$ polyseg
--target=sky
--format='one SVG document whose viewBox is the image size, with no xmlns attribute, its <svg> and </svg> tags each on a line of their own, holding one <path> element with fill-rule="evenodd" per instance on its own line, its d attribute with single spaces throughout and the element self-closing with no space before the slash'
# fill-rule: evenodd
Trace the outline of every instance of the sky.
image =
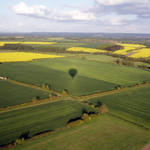
<svg viewBox="0 0 150 150">
<path fill-rule="evenodd" d="M 0 0 L 1 3 L 0 8 L 0 32 L 77 32 L 98 33 L 102 32 L 109 33 L 150 33 L 150 0 Z"/>
</svg>

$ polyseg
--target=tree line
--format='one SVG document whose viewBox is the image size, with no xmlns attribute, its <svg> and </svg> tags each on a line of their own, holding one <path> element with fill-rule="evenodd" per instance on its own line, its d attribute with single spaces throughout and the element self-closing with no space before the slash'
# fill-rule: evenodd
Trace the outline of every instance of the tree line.
<svg viewBox="0 0 150 150">
<path fill-rule="evenodd" d="M 33 48 L 33 46 L 18 44 L 4 44 L 4 46 L 0 46 L 0 50 L 13 50 L 24 51 L 28 51 L 43 52 L 51 52 L 60 53 L 64 53 L 79 54 L 89 54 L 89 52 L 79 51 L 80 52 L 72 51 L 66 51 L 66 48 L 60 47 L 44 46 L 34 46 Z"/>
<path fill-rule="evenodd" d="M 97 55 L 104 55 L 111 56 L 116 58 L 120 58 L 129 62 L 140 62 L 149 63 L 150 65 L 150 59 L 148 58 L 137 58 L 129 57 L 124 55 L 111 53 L 107 52 L 103 53 L 104 52 L 96 52 L 92 54 Z"/>
<path fill-rule="evenodd" d="M 0 46 L 0 50 L 33 50 L 33 47 L 32 46 L 17 44 L 4 44 L 4 46 Z"/>
<path fill-rule="evenodd" d="M 119 50 L 125 48 L 123 46 L 119 45 L 100 45 L 102 46 L 98 46 L 97 49 L 110 51 L 114 51 Z"/>
</svg>

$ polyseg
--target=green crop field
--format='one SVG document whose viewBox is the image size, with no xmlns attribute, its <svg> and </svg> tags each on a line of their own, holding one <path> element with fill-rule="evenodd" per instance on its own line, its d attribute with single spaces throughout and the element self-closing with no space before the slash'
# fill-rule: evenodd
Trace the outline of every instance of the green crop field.
<svg viewBox="0 0 150 150">
<path fill-rule="evenodd" d="M 84 123 L 80 125 L 66 129 L 62 131 L 54 133 L 48 136 L 35 141 L 30 142 L 16 147 L 11 150 L 28 150 L 26 149 L 35 150 L 42 150 L 46 149 L 53 150 L 61 150 L 59 149 L 68 150 L 139 150 L 147 144 L 148 144 L 150 137 L 150 132 L 144 130 L 140 128 L 126 122 L 110 116 L 106 115 L 103 115 L 87 123 Z"/>
<path fill-rule="evenodd" d="M 22 133 L 26 133 L 29 132 L 29 137 L 39 133 L 44 132 L 66 126 L 69 120 L 72 119 L 83 116 L 82 115 L 82 110 L 83 108 L 87 110 L 88 111 L 95 112 L 95 109 L 94 109 L 83 104 L 79 102 L 71 100 L 66 100 L 62 101 L 59 101 L 32 107 L 24 108 L 17 110 L 11 110 L 7 112 L 0 113 L 0 134 L 1 132 L 0 141 L 0 145 L 6 144 L 11 142 L 19 138 Z"/>
<path fill-rule="evenodd" d="M 133 88 L 121 91 L 117 93 L 99 97 L 97 98 L 90 99 L 90 103 L 91 102 L 96 105 L 99 102 L 106 104 L 107 107 L 109 111 L 109 113 L 123 119 L 139 125 L 150 129 L 150 91 L 150 85 L 144 85 L 146 86 L 136 87 L 138 88 Z"/>
<path fill-rule="evenodd" d="M 119 58 L 110 57 L 112 56 L 100 55 L 85 55 L 84 57 L 88 60 L 90 60 L 102 62 L 107 62 L 105 63 L 111 62 Z M 82 56 L 79 57 L 81 58 L 84 56 L 80 57 Z"/>
<path fill-rule="evenodd" d="M 32 101 L 33 98 L 39 96 L 42 100 L 42 98 L 46 98 L 50 95 L 48 94 L 50 93 L 36 89 L 32 89 L 34 88 L 24 86 L 9 82 L 10 81 L 4 81 L 0 79 L 0 108 L 3 107 L 4 107 L 20 104 Z"/>
<path fill-rule="evenodd" d="M 113 89 L 119 85 L 123 85 L 127 86 L 142 82 L 146 80 L 150 79 L 150 72 L 139 68 L 123 66 L 99 62 L 89 61 L 81 59 L 69 57 L 65 57 L 67 58 L 47 59 L 37 60 L 33 62 L 8 63 L 4 63 L 0 65 L 1 76 L 6 76 L 11 79 L 27 83 L 34 84 L 40 84 L 38 85 L 46 84 L 50 84 L 52 89 L 61 92 L 65 89 L 68 90 L 69 94 L 74 95 L 80 95 L 92 93 L 98 91 L 105 91 Z M 77 69 L 77 74 L 73 80 L 67 71 L 72 68 Z"/>
</svg>

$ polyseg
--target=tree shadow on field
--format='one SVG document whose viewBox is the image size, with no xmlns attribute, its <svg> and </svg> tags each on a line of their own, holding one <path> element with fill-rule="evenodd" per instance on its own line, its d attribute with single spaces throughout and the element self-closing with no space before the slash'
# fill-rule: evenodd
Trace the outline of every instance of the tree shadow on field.
<svg viewBox="0 0 150 150">
<path fill-rule="evenodd" d="M 40 96 L 38 96 L 40 95 L 36 96 L 37 100 L 40 100 Z"/>
<path fill-rule="evenodd" d="M 81 117 L 77 117 L 77 118 L 70 119 L 67 124 L 70 124 L 68 123 L 73 122 L 81 119 Z"/>
<path fill-rule="evenodd" d="M 98 100 L 96 107 L 97 106 L 98 107 L 102 106 L 102 103 Z"/>
<path fill-rule="evenodd" d="M 34 136 L 35 136 L 45 133 L 54 131 L 56 130 L 45 130 L 47 131 L 40 132 L 33 135 Z"/>
<path fill-rule="evenodd" d="M 20 135 L 19 139 L 25 138 L 23 139 L 29 139 L 29 135 L 30 131 L 26 131 L 28 132 L 24 132 Z"/>
</svg>

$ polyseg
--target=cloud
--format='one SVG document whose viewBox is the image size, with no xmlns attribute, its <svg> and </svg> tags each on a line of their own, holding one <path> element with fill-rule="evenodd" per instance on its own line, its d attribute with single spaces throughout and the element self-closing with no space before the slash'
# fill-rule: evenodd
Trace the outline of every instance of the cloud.
<svg viewBox="0 0 150 150">
<path fill-rule="evenodd" d="M 13 6 L 10 6 L 10 8 L 15 14 L 26 15 L 35 15 L 40 17 L 41 16 L 45 15 L 44 11 L 46 10 L 46 7 L 42 5 L 38 6 L 37 5 L 32 7 L 28 7 L 24 2 L 19 2 L 21 3 Z"/>
<path fill-rule="evenodd" d="M 79 10 L 69 11 L 60 12 L 57 10 L 51 10 L 47 8 L 43 5 L 38 5 L 30 7 L 25 4 L 24 2 L 19 2 L 21 3 L 13 6 L 11 6 L 8 8 L 16 14 L 21 15 L 27 15 L 25 16 L 40 18 L 52 20 L 65 21 L 87 21 L 94 20 L 97 18 L 93 15 L 95 14 L 91 12 L 84 12 Z"/>
<path fill-rule="evenodd" d="M 138 19 L 133 16 L 130 16 L 126 15 L 128 16 L 116 15 L 108 15 L 104 17 L 102 17 L 99 19 L 101 22 L 101 24 L 109 26 L 119 26 L 128 25 L 132 23 L 136 20 Z"/>
<path fill-rule="evenodd" d="M 127 4 L 131 4 L 144 3 L 142 2 L 146 3 L 150 1 L 148 0 L 104 0 L 106 1 L 102 0 L 96 0 L 96 3 L 100 5 L 107 6 L 121 5 Z"/>
<path fill-rule="evenodd" d="M 4 26 L 5 25 L 1 25 L 0 23 L 0 28 L 3 28 Z"/>
<path fill-rule="evenodd" d="M 124 14 L 131 14 L 138 15 L 138 16 L 150 14 L 150 0 L 104 0 L 106 1 L 102 0 L 95 0 L 96 5 L 98 6 L 97 11 L 97 12 L 101 13 L 99 12 L 108 13 L 106 14 L 111 13 Z M 94 11 L 94 8 L 93 9 Z"/>
<path fill-rule="evenodd" d="M 24 26 L 22 25 L 24 24 L 20 22 L 17 26 L 20 27 Z"/>
</svg>

